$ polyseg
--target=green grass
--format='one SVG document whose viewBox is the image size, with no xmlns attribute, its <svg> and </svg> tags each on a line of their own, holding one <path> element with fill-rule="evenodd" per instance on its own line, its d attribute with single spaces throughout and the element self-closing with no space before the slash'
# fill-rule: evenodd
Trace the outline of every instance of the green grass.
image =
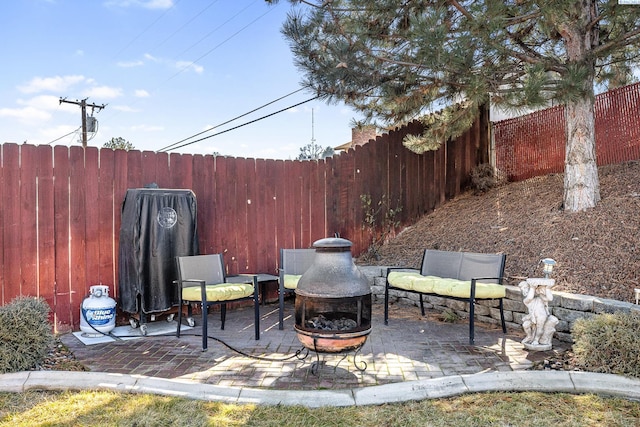
<svg viewBox="0 0 640 427">
<path fill-rule="evenodd" d="M 448 427 L 465 426 L 635 426 L 640 423 L 640 403 L 617 398 L 605 398 L 594 395 L 548 394 L 532 392 L 520 393 L 493 393 L 471 394 L 453 398 L 377 406 L 309 409 L 303 407 L 240 405 L 188 400 L 180 398 L 108 392 L 31 392 L 24 393 L 0 393 L 0 426 L 146 426 L 303 426 L 444 426 Z"/>
</svg>

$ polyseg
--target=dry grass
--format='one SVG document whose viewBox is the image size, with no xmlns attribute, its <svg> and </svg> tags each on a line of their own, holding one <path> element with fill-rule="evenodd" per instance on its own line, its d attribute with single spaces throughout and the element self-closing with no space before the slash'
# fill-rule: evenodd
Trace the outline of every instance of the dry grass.
<svg viewBox="0 0 640 427">
<path fill-rule="evenodd" d="M 448 427 L 467 426 L 637 426 L 640 419 L 640 403 L 616 398 L 604 398 L 592 395 L 547 394 L 539 393 L 498 393 L 472 394 L 453 398 L 377 406 L 311 409 L 302 407 L 238 405 L 147 395 L 120 394 L 109 392 L 30 392 L 22 394 L 0 394 L 0 426 L 166 426 L 170 425 L 193 426 L 331 426 L 444 426 Z"/>
</svg>

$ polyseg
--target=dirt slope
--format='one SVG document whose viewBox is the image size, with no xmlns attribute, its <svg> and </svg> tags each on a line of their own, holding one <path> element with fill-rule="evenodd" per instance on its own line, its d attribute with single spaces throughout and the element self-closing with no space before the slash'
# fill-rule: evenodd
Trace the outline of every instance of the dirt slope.
<svg viewBox="0 0 640 427">
<path fill-rule="evenodd" d="M 640 160 L 622 164 L 605 166 L 599 168 L 601 201 L 595 209 L 579 213 L 566 213 L 562 211 L 563 175 L 555 174 L 501 186 L 478 196 L 469 192 L 447 203 L 412 226 L 403 230 L 380 249 L 378 260 L 358 259 L 359 263 L 386 265 L 419 266 L 424 248 L 458 251 L 507 253 L 506 270 L 509 284 L 516 284 L 525 277 L 541 277 L 541 259 L 549 256 L 559 262 L 553 275 L 557 283 L 555 290 L 591 295 L 635 303 L 634 289 L 640 287 Z"/>
</svg>

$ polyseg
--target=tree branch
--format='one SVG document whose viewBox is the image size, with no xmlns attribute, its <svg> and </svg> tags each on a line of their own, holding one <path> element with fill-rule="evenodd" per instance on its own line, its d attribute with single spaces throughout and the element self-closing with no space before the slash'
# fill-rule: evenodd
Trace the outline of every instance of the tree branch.
<svg viewBox="0 0 640 427">
<path fill-rule="evenodd" d="M 613 48 L 625 46 L 627 41 L 632 38 L 637 37 L 640 33 L 640 27 L 619 37 L 615 40 L 598 46 L 596 48 L 592 49 L 591 53 L 595 56 L 597 56 Z"/>
<path fill-rule="evenodd" d="M 475 20 L 472 14 L 465 9 L 457 0 L 449 0 L 448 2 L 454 7 L 467 18 L 473 21 Z"/>
</svg>

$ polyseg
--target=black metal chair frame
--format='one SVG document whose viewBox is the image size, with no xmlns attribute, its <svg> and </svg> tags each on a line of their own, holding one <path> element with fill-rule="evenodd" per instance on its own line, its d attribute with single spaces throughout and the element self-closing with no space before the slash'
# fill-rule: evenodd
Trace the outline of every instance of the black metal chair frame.
<svg viewBox="0 0 640 427">
<path fill-rule="evenodd" d="M 447 252 L 443 251 L 425 250 L 420 270 L 420 274 L 425 276 L 430 275 L 452 278 L 460 280 L 469 280 L 471 283 L 470 294 L 469 298 L 451 296 L 434 293 L 429 293 L 393 287 L 388 280 L 389 273 L 394 270 L 409 270 L 408 268 L 398 267 L 391 267 L 387 268 L 385 291 L 384 322 L 388 326 L 389 290 L 393 289 L 404 292 L 419 294 L 420 307 L 422 316 L 425 316 L 425 312 L 423 296 L 426 295 L 466 302 L 469 304 L 469 344 L 474 346 L 475 334 L 474 328 L 475 314 L 475 302 L 478 300 L 499 300 L 499 308 L 501 324 L 503 333 L 507 332 L 504 315 L 503 298 L 480 298 L 476 297 L 476 283 L 479 281 L 499 284 L 503 285 L 506 255 L 502 254 L 482 254 L 466 253 L 472 256 L 479 256 L 491 261 L 482 266 L 479 266 L 478 273 L 482 274 L 495 272 L 500 273 L 496 277 L 468 277 L 468 273 L 461 273 L 462 267 L 459 266 L 457 275 L 450 274 L 441 276 L 438 273 L 442 266 L 435 265 L 428 265 L 428 257 L 430 253 L 437 253 L 441 255 L 447 256 Z M 465 252 L 449 252 L 452 256 L 459 257 L 464 257 Z M 462 259 L 458 262 L 464 262 Z"/>
<path fill-rule="evenodd" d="M 182 321 L 182 307 L 186 302 L 188 313 L 188 319 L 192 319 L 192 303 L 200 304 L 202 309 L 202 349 L 206 352 L 208 345 L 208 326 L 207 322 L 209 306 L 216 305 L 221 305 L 221 329 L 224 330 L 226 318 L 227 303 L 249 300 L 253 300 L 254 304 L 254 314 L 255 340 L 259 340 L 260 336 L 260 324 L 258 275 L 238 275 L 247 277 L 246 284 L 253 284 L 253 295 L 245 297 L 220 301 L 207 301 L 206 285 L 228 283 L 226 277 L 223 258 L 222 254 L 212 254 L 210 255 L 200 255 L 180 257 L 176 257 L 176 261 L 178 276 L 178 280 L 173 282 L 178 284 L 179 298 L 178 321 L 176 336 L 180 337 Z M 197 267 L 201 269 L 210 267 L 214 269 L 212 275 L 217 280 L 211 280 L 209 276 L 205 279 L 189 277 L 183 270 L 188 267 L 183 264 L 196 260 L 203 263 Z M 201 290 L 201 299 L 192 301 L 190 300 L 183 300 L 182 295 L 183 287 L 199 286 Z M 193 326 L 191 323 L 196 323 L 191 320 L 189 324 Z M 239 283 L 234 280 L 233 284 Z"/>
<path fill-rule="evenodd" d="M 284 330 L 284 300 L 285 294 L 295 293 L 294 289 L 288 289 L 284 287 L 284 275 L 301 275 L 305 273 L 313 262 L 315 255 L 315 249 L 286 249 L 280 248 L 279 286 L 278 290 L 279 298 L 279 329 Z"/>
</svg>

